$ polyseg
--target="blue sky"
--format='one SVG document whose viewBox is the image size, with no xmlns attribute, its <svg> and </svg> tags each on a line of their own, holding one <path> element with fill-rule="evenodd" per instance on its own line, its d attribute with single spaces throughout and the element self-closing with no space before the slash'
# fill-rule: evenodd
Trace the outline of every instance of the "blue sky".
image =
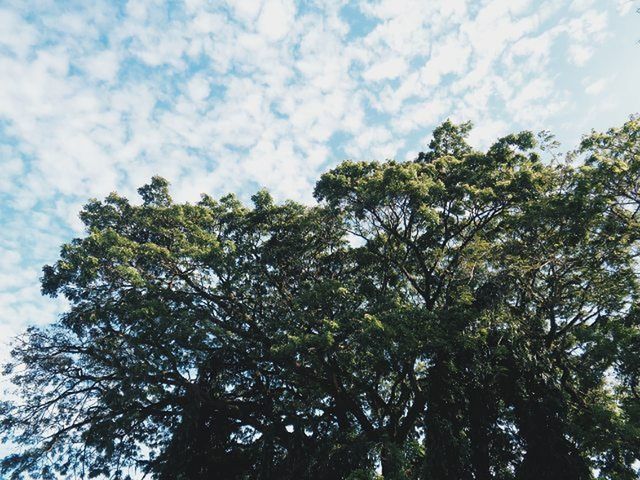
<svg viewBox="0 0 640 480">
<path fill-rule="evenodd" d="M 234 191 L 245 198 L 261 186 L 269 188 L 277 198 L 310 201 L 310 190 L 319 173 L 344 159 L 412 158 L 427 142 L 433 127 L 448 117 L 477 124 L 471 139 L 480 148 L 501 134 L 523 129 L 552 130 L 567 149 L 573 147 L 583 133 L 616 125 L 640 110 L 640 17 L 634 0 L 492 0 L 480 1 L 446 0 L 353 2 L 280 0 L 225 2 L 197 0 L 115 2 L 0 0 L 0 339 L 6 339 L 32 324 L 48 324 L 65 308 L 64 301 L 40 298 L 38 278 L 43 264 L 55 261 L 60 244 L 83 233 L 76 213 L 89 197 L 101 197 L 115 190 L 130 196 L 155 173 L 170 179 L 176 199 L 195 201 L 203 191 L 215 196 Z M 0 361 L 6 359 L 6 340 L 0 340 Z"/>
</svg>

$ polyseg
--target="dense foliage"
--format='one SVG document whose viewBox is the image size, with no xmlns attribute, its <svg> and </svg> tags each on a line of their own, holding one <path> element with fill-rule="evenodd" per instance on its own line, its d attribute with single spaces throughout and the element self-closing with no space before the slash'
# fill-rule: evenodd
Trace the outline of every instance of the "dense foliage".
<svg viewBox="0 0 640 480">
<path fill-rule="evenodd" d="M 571 162 L 542 161 L 533 135 L 525 132 L 500 139 L 483 154 L 464 142 L 471 125 L 445 123 L 436 129 L 428 150 L 409 162 L 346 162 L 322 176 L 315 189 L 318 205 L 276 204 L 264 190 L 256 194 L 249 208 L 230 195 L 217 201 L 205 195 L 198 204 L 176 204 L 170 199 L 167 182 L 157 177 L 139 190 L 143 203 L 136 206 L 117 194 L 87 204 L 81 214 L 88 234 L 63 246 L 58 263 L 45 267 L 41 286 L 45 295 L 65 295 L 71 307 L 54 326 L 31 329 L 14 342 L 13 362 L 5 368 L 20 395 L 2 406 L 0 431 L 23 450 L 3 460 L 2 469 L 13 478 L 125 477 L 134 469 L 160 479 L 368 479 L 382 473 L 385 479 L 468 480 L 639 479 L 633 465 L 640 457 L 640 320 L 637 264 L 640 202 L 640 121 L 632 119 L 620 128 L 586 137 Z"/>
</svg>

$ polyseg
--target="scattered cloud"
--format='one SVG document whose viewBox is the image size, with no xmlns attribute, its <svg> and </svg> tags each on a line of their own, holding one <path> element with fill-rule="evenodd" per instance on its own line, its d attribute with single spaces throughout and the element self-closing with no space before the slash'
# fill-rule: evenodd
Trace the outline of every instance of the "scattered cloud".
<svg viewBox="0 0 640 480">
<path fill-rule="evenodd" d="M 635 0 L 618 0 L 617 3 L 617 9 L 619 14 L 621 15 L 625 15 L 627 14 L 631 11 L 633 6 L 634 6 Z"/>
<path fill-rule="evenodd" d="M 605 78 L 600 78 L 596 80 L 587 80 L 583 82 L 585 91 L 588 95 L 598 95 L 602 93 L 606 89 L 607 85 L 611 82 L 612 78 L 608 77 L 603 77 Z"/>
</svg>

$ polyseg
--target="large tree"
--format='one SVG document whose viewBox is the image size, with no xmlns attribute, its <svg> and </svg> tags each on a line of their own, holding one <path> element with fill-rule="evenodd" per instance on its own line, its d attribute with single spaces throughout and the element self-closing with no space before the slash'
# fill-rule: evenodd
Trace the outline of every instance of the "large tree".
<svg viewBox="0 0 640 480">
<path fill-rule="evenodd" d="M 42 292 L 67 297 L 70 308 L 52 327 L 30 329 L 16 340 L 8 373 L 19 397 L 2 405 L 2 432 L 23 450 L 4 459 L 3 471 L 16 478 L 125 477 L 133 468 L 161 479 L 370 479 L 380 470 L 385 479 L 638 479 L 634 464 L 640 457 L 640 323 L 637 266 L 640 200 L 640 122 L 633 119 L 620 128 L 585 137 L 571 164 L 541 161 L 535 137 L 527 132 L 506 136 L 482 153 L 465 143 L 471 125 L 446 122 L 435 130 L 429 149 L 408 162 L 346 162 L 322 176 L 315 189 L 318 205 L 276 204 L 264 190 L 256 194 L 249 208 L 230 195 L 217 201 L 205 195 L 198 204 L 176 204 L 170 199 L 167 182 L 159 177 L 139 190 L 143 204 L 135 205 L 115 194 L 86 205 L 81 214 L 88 233 L 63 246 L 59 262 L 43 269 Z"/>
</svg>

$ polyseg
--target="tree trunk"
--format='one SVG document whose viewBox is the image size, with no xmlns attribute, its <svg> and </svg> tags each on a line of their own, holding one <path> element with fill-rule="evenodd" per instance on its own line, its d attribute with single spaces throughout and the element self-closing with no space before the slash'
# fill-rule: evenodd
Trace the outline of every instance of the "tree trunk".
<svg viewBox="0 0 640 480">
<path fill-rule="evenodd" d="M 445 353 L 441 353 L 435 357 L 433 365 L 430 369 L 427 396 L 425 451 L 425 478 L 432 480 L 467 480 L 471 478 L 471 473 L 468 467 L 467 441 L 464 432 L 464 415 L 462 402 L 463 394 L 459 390 L 458 381 L 451 356 Z"/>
<path fill-rule="evenodd" d="M 470 404 L 470 429 L 471 461 L 475 480 L 491 480 L 490 466 L 489 437 L 489 429 L 494 417 L 490 403 L 492 401 L 483 389 L 476 388 L 471 391 L 469 400 Z"/>
<path fill-rule="evenodd" d="M 554 480 L 562 478 L 581 480 L 587 480 L 592 478 L 589 466 L 577 448 L 566 435 L 566 404 L 562 391 L 550 381 L 545 379 L 544 369 L 536 368 L 525 370 L 521 366 L 513 371 L 515 379 L 519 371 L 521 390 L 513 393 L 513 400 L 519 433 L 525 444 L 526 453 L 522 462 L 516 470 L 516 479 L 521 480 Z"/>
</svg>

